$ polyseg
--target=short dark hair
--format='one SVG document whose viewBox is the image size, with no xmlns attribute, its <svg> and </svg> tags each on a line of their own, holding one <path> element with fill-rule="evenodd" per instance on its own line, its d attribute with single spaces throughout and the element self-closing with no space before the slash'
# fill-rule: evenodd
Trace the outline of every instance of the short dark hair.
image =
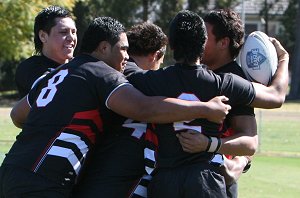
<svg viewBox="0 0 300 198">
<path fill-rule="evenodd" d="M 82 42 L 80 50 L 81 53 L 90 53 L 94 51 L 96 49 L 100 42 L 105 41 L 109 42 L 111 45 L 115 45 L 120 39 L 120 35 L 121 33 L 125 33 L 125 27 L 117 20 L 113 18 L 109 17 L 98 17 L 93 20 L 90 24 L 88 28 L 85 32 L 82 39 Z"/>
<path fill-rule="evenodd" d="M 204 22 L 202 18 L 197 14 L 191 11 L 187 10 L 182 10 L 174 17 L 170 24 L 169 33 L 169 43 L 172 50 L 173 48 L 173 56 L 176 61 L 182 61 L 185 63 L 193 63 L 202 58 L 207 38 L 207 34 Z"/>
<path fill-rule="evenodd" d="M 35 18 L 34 29 L 34 38 L 35 50 L 37 54 L 41 54 L 42 52 L 43 43 L 42 42 L 39 37 L 39 31 L 42 30 L 48 33 L 49 34 L 51 30 L 52 27 L 56 25 L 56 23 L 55 19 L 58 18 L 65 18 L 69 17 L 72 18 L 71 12 L 62 7 L 54 5 L 45 8 L 41 11 L 38 14 Z"/>
<path fill-rule="evenodd" d="M 227 9 L 217 9 L 219 10 L 214 10 L 209 12 L 209 13 L 204 16 L 204 21 L 212 25 L 212 32 L 215 36 L 217 41 L 218 41 L 223 38 L 228 37 L 230 40 L 229 50 L 232 58 L 235 58 L 238 54 L 244 42 L 244 38 L 245 34 L 244 30 L 244 26 L 238 13 L 234 12 L 233 10 Z"/>
<path fill-rule="evenodd" d="M 164 33 L 160 27 L 152 23 L 148 22 L 144 22 L 133 26 L 126 32 L 129 44 L 128 54 L 131 55 L 148 55 L 149 53 L 153 53 L 159 50 L 163 50 L 166 45 L 167 45 L 168 41 L 167 35 Z"/>
</svg>

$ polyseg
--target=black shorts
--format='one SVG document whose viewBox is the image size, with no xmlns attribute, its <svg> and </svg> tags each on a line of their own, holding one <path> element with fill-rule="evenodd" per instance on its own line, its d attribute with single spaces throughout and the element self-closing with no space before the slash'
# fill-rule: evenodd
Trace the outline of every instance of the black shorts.
<svg viewBox="0 0 300 198">
<path fill-rule="evenodd" d="M 49 180 L 30 171 L 20 168 L 12 166 L 2 165 L 0 168 L 0 198 L 32 198 L 37 197 L 42 198 L 40 197 L 47 198 L 66 198 L 70 196 L 70 191 L 71 191 L 70 187 L 65 187 Z"/>
<path fill-rule="evenodd" d="M 198 164 L 188 165 L 172 169 L 163 169 L 158 171 L 151 181 L 148 187 L 148 198 L 164 198 L 168 197 L 177 198 L 222 198 L 226 197 L 226 188 L 224 178 L 219 172 L 219 168 L 207 163 L 196 163 Z"/>
<path fill-rule="evenodd" d="M 227 197 L 230 198 L 237 198 L 238 196 L 238 186 L 237 182 L 233 182 L 231 185 L 227 185 L 226 187 Z"/>
<path fill-rule="evenodd" d="M 72 198 L 96 198 L 94 197 L 101 198 L 124 198 L 128 197 L 131 192 L 132 189 L 135 185 L 137 181 L 122 180 L 120 179 L 115 178 L 116 181 L 108 181 L 108 180 L 104 183 L 99 183 L 99 181 L 96 183 L 100 186 L 97 187 L 91 180 L 91 183 L 87 182 L 86 181 L 83 185 L 77 186 L 74 188 Z M 90 186 L 87 184 L 91 184 Z"/>
<path fill-rule="evenodd" d="M 145 172 L 144 157 L 144 149 L 143 145 L 132 141 L 132 137 L 117 138 L 106 146 L 97 148 L 99 150 L 95 150 L 95 154 L 87 166 L 86 171 L 82 174 L 83 176 L 74 190 L 73 195 L 74 198 L 94 198 L 95 196 L 103 198 L 126 198 L 131 192 L 140 178 L 142 177 Z"/>
</svg>

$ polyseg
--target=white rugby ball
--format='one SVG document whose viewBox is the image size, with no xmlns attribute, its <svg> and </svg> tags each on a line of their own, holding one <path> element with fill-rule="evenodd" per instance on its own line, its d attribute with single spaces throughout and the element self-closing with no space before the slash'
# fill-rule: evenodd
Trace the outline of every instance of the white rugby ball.
<svg viewBox="0 0 300 198">
<path fill-rule="evenodd" d="M 266 85 L 268 85 L 271 81 L 272 77 L 276 71 L 278 63 L 277 53 L 275 48 L 271 41 L 270 41 L 268 36 L 264 33 L 260 31 L 255 31 L 248 35 L 245 41 L 243 46 L 237 58 L 237 61 L 243 70 L 248 80 Z"/>
</svg>

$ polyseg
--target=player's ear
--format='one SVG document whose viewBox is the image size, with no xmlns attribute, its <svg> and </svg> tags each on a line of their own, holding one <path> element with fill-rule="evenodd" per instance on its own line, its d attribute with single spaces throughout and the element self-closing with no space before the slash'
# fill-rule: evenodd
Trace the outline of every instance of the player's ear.
<svg viewBox="0 0 300 198">
<path fill-rule="evenodd" d="M 48 33 L 42 30 L 40 30 L 39 33 L 39 39 L 40 39 L 42 43 L 46 43 L 47 42 L 48 34 Z"/>
<path fill-rule="evenodd" d="M 109 42 L 105 41 L 101 41 L 98 46 L 97 48 L 97 52 L 101 54 L 105 54 L 109 51 L 107 50 L 110 50 L 111 46 Z"/>
<path fill-rule="evenodd" d="M 220 39 L 218 43 L 221 48 L 228 48 L 229 44 L 230 46 L 230 41 L 229 37 L 225 37 L 221 39 Z"/>
<path fill-rule="evenodd" d="M 158 57 L 159 51 L 155 51 L 157 52 L 151 53 L 149 55 L 150 62 L 153 62 L 158 60 Z"/>
</svg>

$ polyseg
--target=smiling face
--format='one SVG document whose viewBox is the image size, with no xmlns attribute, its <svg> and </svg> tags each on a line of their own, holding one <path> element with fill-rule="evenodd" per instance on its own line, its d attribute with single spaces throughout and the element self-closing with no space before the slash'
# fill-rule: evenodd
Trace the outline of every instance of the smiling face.
<svg viewBox="0 0 300 198">
<path fill-rule="evenodd" d="M 49 34 L 41 30 L 39 33 L 40 39 L 41 40 L 43 44 L 42 53 L 49 58 L 57 62 L 62 64 L 66 62 L 73 57 L 74 50 L 77 44 L 77 31 L 74 20 L 66 16 L 66 18 L 57 18 L 55 19 L 56 23 L 56 25 L 52 27 Z"/>
</svg>

